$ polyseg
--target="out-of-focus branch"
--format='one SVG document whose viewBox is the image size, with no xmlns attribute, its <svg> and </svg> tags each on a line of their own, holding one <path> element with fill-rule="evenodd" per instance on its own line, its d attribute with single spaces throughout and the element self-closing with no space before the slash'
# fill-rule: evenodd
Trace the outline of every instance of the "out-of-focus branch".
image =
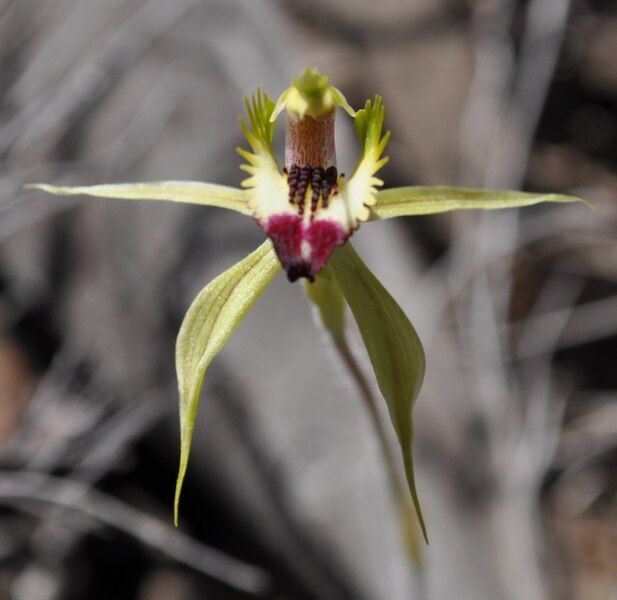
<svg viewBox="0 0 617 600">
<path fill-rule="evenodd" d="M 536 497 L 543 472 L 555 446 L 559 428 L 548 416 L 561 414 L 555 401 L 548 359 L 525 369 L 525 378 L 515 378 L 511 366 L 512 354 L 511 329 L 504 325 L 510 321 L 513 261 L 520 246 L 518 213 L 481 216 L 470 247 L 457 246 L 465 239 L 465 218 L 455 219 L 455 241 L 448 267 L 448 295 L 451 299 L 469 283 L 468 295 L 456 304 L 457 335 L 462 355 L 471 361 L 464 372 L 474 404 L 474 416 L 483 423 L 486 478 L 495 489 L 488 511 L 493 540 L 508 540 L 495 555 L 500 586 L 505 598 L 523 597 L 538 600 L 546 596 L 546 583 L 538 567 L 537 554 L 542 546 Z M 516 189 L 522 186 L 533 138 L 561 47 L 570 0 L 532 0 L 524 9 L 524 25 L 519 54 L 515 59 L 511 30 L 518 6 L 511 2 L 482 2 L 474 5 L 474 74 L 461 126 L 461 169 L 458 180 L 465 185 Z M 560 320 L 550 332 L 554 344 L 559 337 L 566 321 Z"/>
<path fill-rule="evenodd" d="M 119 74 L 125 71 L 150 45 L 153 41 L 198 4 L 198 0 L 184 0 L 172 4 L 158 0 L 148 0 L 118 26 L 114 27 L 113 34 L 106 37 L 102 45 L 94 44 L 71 69 L 68 75 L 36 98 L 0 127 L 0 153 L 21 148 L 33 142 L 52 128 L 56 128 L 68 119 L 74 119 L 77 112 L 93 105 L 93 100 L 105 94 L 108 81 L 119 80 Z M 23 79 L 33 76 L 27 69 L 5 96 L 8 102 L 13 95 L 18 93 Z M 42 61 L 47 60 L 44 50 L 38 57 Z"/>
<path fill-rule="evenodd" d="M 18 509 L 25 503 L 35 502 L 55 505 L 86 516 L 97 522 L 117 529 L 133 537 L 152 549 L 165 555 L 174 560 L 245 593 L 256 595 L 264 594 L 269 589 L 270 581 L 266 572 L 197 542 L 170 526 L 162 523 L 157 519 L 121 501 L 94 490 L 89 486 L 77 481 L 57 478 L 30 472 L 1 472 L 0 477 L 0 502 L 11 505 Z"/>
</svg>

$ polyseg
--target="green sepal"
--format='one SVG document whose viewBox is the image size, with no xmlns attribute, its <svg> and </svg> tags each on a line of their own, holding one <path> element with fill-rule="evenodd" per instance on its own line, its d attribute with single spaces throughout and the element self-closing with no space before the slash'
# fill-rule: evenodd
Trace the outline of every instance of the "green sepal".
<svg viewBox="0 0 617 600">
<path fill-rule="evenodd" d="M 176 345 L 176 368 L 178 381 L 180 404 L 181 454 L 174 501 L 174 521 L 177 525 L 180 494 L 187 467 L 202 384 L 206 370 L 253 305 L 273 280 L 281 268 L 270 241 L 266 241 L 259 248 L 209 283 L 196 297 L 185 316 L 178 335 Z"/>
<path fill-rule="evenodd" d="M 379 388 L 387 404 L 389 412 L 401 449 L 406 478 L 424 538 L 428 542 L 427 534 L 416 489 L 413 469 L 412 452 L 413 427 L 412 420 L 412 408 L 422 385 L 425 369 L 425 359 L 422 344 L 414 328 L 401 308 L 354 251 L 350 243 L 346 243 L 334 252 L 329 262 L 330 268 L 355 318 L 376 376 Z"/>
<path fill-rule="evenodd" d="M 528 206 L 545 202 L 567 203 L 572 202 L 587 202 L 577 197 L 563 194 L 533 193 L 514 191 L 493 190 L 436 186 L 410 186 L 380 190 L 377 194 L 377 201 L 371 208 L 371 215 L 370 220 L 377 220 L 404 216 L 425 215 L 459 210 L 480 209 L 499 209 Z"/>
<path fill-rule="evenodd" d="M 348 344 L 345 333 L 345 318 L 346 302 L 342 290 L 327 265 L 323 271 L 316 275 L 314 283 L 306 282 L 305 286 L 309 299 L 314 303 L 320 323 L 332 338 L 334 346 L 347 370 L 349 375 L 356 384 L 379 440 L 383 458 L 387 470 L 390 486 L 399 516 L 405 547 L 413 563 L 418 569 L 422 567 L 422 553 L 420 545 L 421 533 L 413 502 L 399 475 L 398 466 L 395 460 L 369 383 L 366 379 Z"/>
<path fill-rule="evenodd" d="M 162 181 L 158 182 L 109 184 L 86 186 L 57 186 L 46 184 L 29 184 L 23 187 L 27 189 L 35 189 L 58 195 L 85 195 L 97 197 L 132 200 L 153 200 L 213 206 L 230 209 L 245 214 L 250 214 L 250 210 L 247 205 L 248 201 L 248 195 L 246 191 L 228 186 L 201 182 L 185 181 Z"/>
</svg>

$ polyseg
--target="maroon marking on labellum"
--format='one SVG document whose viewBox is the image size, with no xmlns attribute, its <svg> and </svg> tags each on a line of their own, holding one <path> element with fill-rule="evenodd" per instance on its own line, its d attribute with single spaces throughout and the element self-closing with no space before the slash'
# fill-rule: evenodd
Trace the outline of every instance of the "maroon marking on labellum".
<svg viewBox="0 0 617 600">
<path fill-rule="evenodd" d="M 322 270 L 333 251 L 339 246 L 346 242 L 348 236 L 344 229 L 338 222 L 330 220 L 319 220 L 311 223 L 306 232 L 305 238 L 311 247 L 311 253 L 312 273 L 315 274 Z"/>
<path fill-rule="evenodd" d="M 281 214 L 270 217 L 265 227 L 264 231 L 272 241 L 277 255 L 291 282 L 303 276 L 313 282 L 315 275 L 322 270 L 334 249 L 344 243 L 348 237 L 342 226 L 334 220 L 322 220 L 314 221 L 307 225 L 298 215 Z M 303 241 L 309 245 L 310 251 L 308 259 L 302 255 L 302 249 Z"/>
<path fill-rule="evenodd" d="M 278 256 L 285 269 L 301 254 L 301 245 L 303 234 L 302 219 L 294 215 L 281 214 L 270 217 L 265 228 L 265 232 L 273 242 Z"/>
<path fill-rule="evenodd" d="M 301 250 L 301 244 L 303 239 L 304 227 L 302 219 L 295 215 L 282 214 L 273 216 L 269 218 L 264 231 L 272 241 L 277 255 L 283 267 L 287 272 L 288 277 L 290 281 L 295 281 L 301 277 L 305 277 L 312 281 L 314 279 L 311 273 L 311 268 L 309 262 L 302 257 Z"/>
</svg>

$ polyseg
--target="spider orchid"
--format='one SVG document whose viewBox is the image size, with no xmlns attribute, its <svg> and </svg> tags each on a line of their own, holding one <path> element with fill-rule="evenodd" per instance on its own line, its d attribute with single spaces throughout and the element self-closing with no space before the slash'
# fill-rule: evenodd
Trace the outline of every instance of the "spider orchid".
<svg viewBox="0 0 617 600">
<path fill-rule="evenodd" d="M 275 102 L 259 89 L 245 104 L 249 123 L 239 120 L 251 150 L 237 149 L 246 162 L 240 167 L 249 174 L 240 189 L 208 183 L 182 181 L 66 187 L 38 184 L 27 186 L 60 195 L 79 195 L 138 200 L 159 200 L 222 207 L 253 217 L 268 239 L 252 253 L 210 282 L 196 297 L 185 316 L 176 343 L 176 362 L 180 400 L 181 453 L 175 500 L 175 517 L 177 522 L 179 496 L 186 471 L 204 374 L 211 362 L 256 301 L 283 267 L 290 281 L 305 278 L 309 299 L 315 304 L 322 323 L 354 371 L 344 336 L 344 312 L 347 304 L 356 320 L 399 443 L 407 483 L 424 538 L 426 532 L 415 487 L 412 462 L 412 408 L 423 381 L 425 362 L 423 349 L 417 334 L 405 313 L 353 250 L 348 240 L 362 223 L 396 217 L 432 214 L 462 209 L 494 209 L 527 206 L 543 202 L 573 202 L 579 198 L 562 195 L 438 187 L 404 187 L 381 190 L 383 182 L 375 176 L 388 160 L 383 154 L 391 134 L 383 133 L 384 109 L 380 95 L 367 101 L 363 109 L 354 111 L 340 91 L 315 69 L 306 69 Z M 355 168 L 348 178 L 337 171 L 334 132 L 336 108 L 340 107 L 353 119 L 361 151 Z M 282 112 L 286 113 L 285 167 L 280 168 L 272 146 L 276 122 Z M 386 458 L 389 452 L 383 431 L 378 427 Z M 397 464 L 390 455 L 389 465 Z M 391 468 L 391 481 L 397 480 Z"/>
</svg>

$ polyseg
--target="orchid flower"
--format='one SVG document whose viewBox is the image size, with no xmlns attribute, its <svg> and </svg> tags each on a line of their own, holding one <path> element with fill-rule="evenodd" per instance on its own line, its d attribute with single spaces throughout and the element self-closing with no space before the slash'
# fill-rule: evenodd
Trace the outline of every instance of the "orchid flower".
<svg viewBox="0 0 617 600">
<path fill-rule="evenodd" d="M 245 104 L 248 120 L 239 123 L 251 149 L 237 149 L 246 162 L 240 168 L 250 174 L 240 189 L 209 183 L 181 181 L 65 187 L 41 184 L 27 186 L 55 194 L 91 196 L 137 200 L 159 200 L 222 207 L 253 218 L 268 239 L 252 253 L 210 282 L 196 297 L 185 316 L 176 343 L 176 363 L 180 401 L 181 453 L 175 500 L 175 517 L 177 522 L 179 497 L 186 471 L 203 380 L 207 368 L 256 301 L 283 268 L 291 282 L 304 277 L 309 298 L 316 306 L 322 323 L 369 400 L 371 392 L 345 342 L 344 315 L 347 304 L 356 320 L 399 443 L 406 481 L 424 537 L 426 533 L 415 485 L 412 461 L 412 409 L 423 380 L 425 365 L 423 348 L 416 331 L 402 309 L 355 252 L 348 240 L 362 223 L 396 217 L 424 215 L 464 209 L 496 209 L 527 206 L 543 202 L 570 202 L 579 200 L 573 196 L 444 187 L 412 186 L 381 190 L 383 183 L 376 175 L 389 159 L 383 154 L 391 134 L 383 132 L 385 110 L 379 95 L 357 112 L 317 69 L 306 69 L 275 102 L 259 89 Z M 353 119 L 360 146 L 358 163 L 349 177 L 337 171 L 334 131 L 337 106 Z M 372 399 L 369 404 L 389 467 L 392 484 L 403 505 L 412 505 L 402 497 L 394 460 Z M 286 116 L 285 163 L 281 169 L 272 146 L 278 117 L 284 112 Z"/>
</svg>

